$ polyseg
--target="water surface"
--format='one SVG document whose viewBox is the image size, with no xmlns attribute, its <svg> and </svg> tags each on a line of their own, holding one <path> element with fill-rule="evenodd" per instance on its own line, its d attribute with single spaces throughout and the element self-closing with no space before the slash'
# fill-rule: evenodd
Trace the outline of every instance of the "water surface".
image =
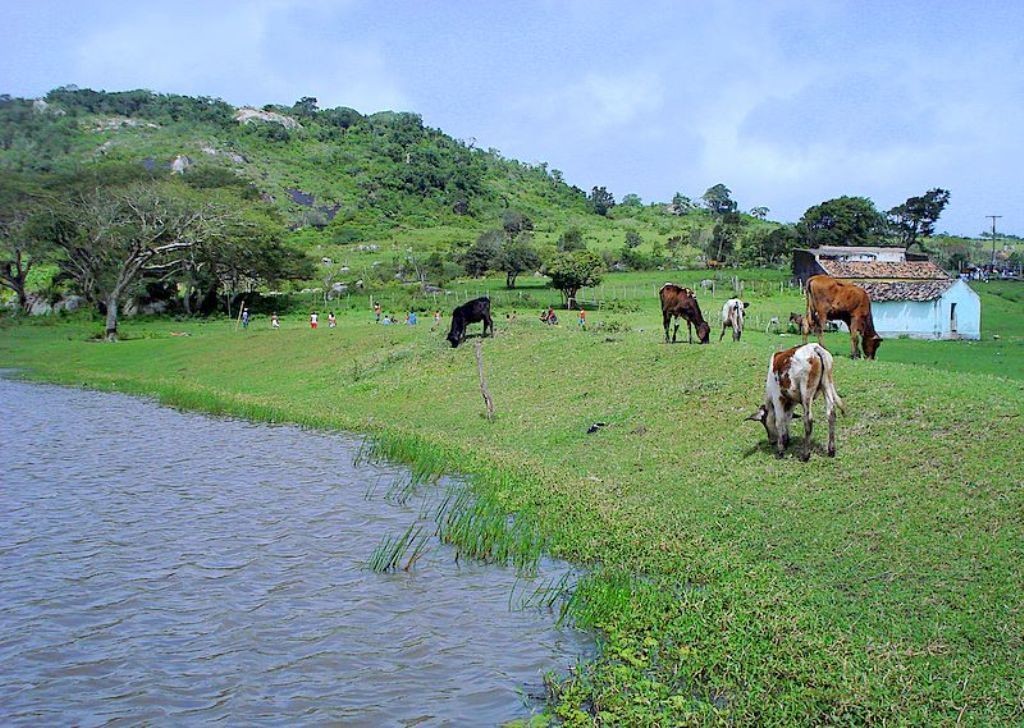
<svg viewBox="0 0 1024 728">
<path fill-rule="evenodd" d="M 453 549 L 433 543 L 411 571 L 376 575 L 365 564 L 384 535 L 398 536 L 421 514 L 420 494 L 399 506 L 380 497 L 403 472 L 400 468 L 352 463 L 359 442 L 350 437 L 185 413 L 131 397 L 0 379 L 0 723 L 80 725 L 163 723 L 406 725 L 492 725 L 536 711 L 545 671 L 564 671 L 590 646 L 583 634 L 555 627 L 552 615 L 539 609 L 509 610 L 509 594 L 518 580 L 513 570 L 454 559 Z"/>
</svg>

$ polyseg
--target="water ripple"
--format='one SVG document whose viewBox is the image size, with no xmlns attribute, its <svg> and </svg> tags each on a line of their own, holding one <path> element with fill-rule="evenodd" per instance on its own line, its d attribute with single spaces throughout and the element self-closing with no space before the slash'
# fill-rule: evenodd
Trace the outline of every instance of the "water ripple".
<svg viewBox="0 0 1024 728">
<path fill-rule="evenodd" d="M 377 575 L 364 566 L 383 535 L 399 535 L 424 512 L 423 499 L 438 496 L 429 489 L 398 506 L 383 497 L 404 472 L 395 466 L 352 465 L 358 442 L 352 438 L 179 412 L 127 397 L 0 380 L 0 473 L 0 637 L 0 723 L 20 725 L 248 724 L 444 725 L 495 724 L 530 713 L 521 696 L 542 694 L 542 674 L 565 668 L 590 647 L 583 635 L 553 627 L 549 613 L 508 611 L 509 593 L 524 586 L 509 569 L 455 563 L 452 550 L 436 543 L 424 552 L 412 573 Z"/>
</svg>

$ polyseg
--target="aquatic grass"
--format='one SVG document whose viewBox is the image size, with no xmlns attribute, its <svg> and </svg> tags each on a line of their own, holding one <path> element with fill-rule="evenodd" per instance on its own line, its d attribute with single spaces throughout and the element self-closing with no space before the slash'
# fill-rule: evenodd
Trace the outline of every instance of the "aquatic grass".
<svg viewBox="0 0 1024 728">
<path fill-rule="evenodd" d="M 397 538 L 386 534 L 371 555 L 368 562 L 368 568 L 376 573 L 384 573 L 396 570 L 404 559 L 406 561 L 403 570 L 408 571 L 420 557 L 426 547 L 429 534 L 423 533 L 423 526 L 412 523 L 402 535 Z"/>
</svg>

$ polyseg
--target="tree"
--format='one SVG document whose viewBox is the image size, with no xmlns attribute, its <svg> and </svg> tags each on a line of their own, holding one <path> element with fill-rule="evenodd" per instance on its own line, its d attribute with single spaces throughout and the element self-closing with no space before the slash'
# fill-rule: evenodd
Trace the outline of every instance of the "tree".
<svg viewBox="0 0 1024 728">
<path fill-rule="evenodd" d="M 680 215 L 685 215 L 694 209 L 694 205 L 691 199 L 678 192 L 672 197 L 671 210 L 672 214 L 679 216 Z"/>
<path fill-rule="evenodd" d="M 291 110 L 294 115 L 301 117 L 310 119 L 316 116 L 318 109 L 318 99 L 314 97 L 304 96 L 300 100 L 296 101 Z"/>
<path fill-rule="evenodd" d="M 529 217 L 518 211 L 510 209 L 506 209 L 502 215 L 502 227 L 507 240 L 513 239 L 521 233 L 528 232 L 533 230 L 533 222 Z"/>
<path fill-rule="evenodd" d="M 731 199 L 731 191 L 723 183 L 719 183 L 707 189 L 701 199 L 705 205 L 713 214 L 721 216 L 730 213 L 734 213 L 738 207 L 737 203 Z"/>
<path fill-rule="evenodd" d="M 60 249 L 60 266 L 76 283 L 82 295 L 106 308 L 105 336 L 110 341 L 116 341 L 119 306 L 145 273 L 163 275 L 178 269 L 190 250 L 207 242 L 217 234 L 228 213 L 215 207 L 181 185 L 166 182 L 161 184 L 136 183 L 125 187 L 101 188 L 75 195 L 53 205 L 40 220 L 48 234 L 47 239 Z"/>
<path fill-rule="evenodd" d="M 561 291 L 566 304 L 566 308 L 573 308 L 576 304 L 576 296 L 580 288 L 594 286 L 600 283 L 602 274 L 604 270 L 604 263 L 601 257 L 591 251 L 583 250 L 576 250 L 572 252 L 556 254 L 548 264 L 545 271 L 551 279 L 551 286 Z"/>
<path fill-rule="evenodd" d="M 522 235 L 514 239 L 505 241 L 497 255 L 496 264 L 497 269 L 506 273 L 506 287 L 510 289 L 515 288 L 516 279 L 520 273 L 538 270 L 541 266 L 541 260 L 537 251 L 533 246 L 528 236 Z"/>
<path fill-rule="evenodd" d="M 584 240 L 583 233 L 581 229 L 577 227 L 570 227 L 563 232 L 556 243 L 556 247 L 559 252 L 568 252 L 586 249 L 586 244 Z"/>
<path fill-rule="evenodd" d="M 897 234 L 902 245 L 908 249 L 916 245 L 924 246 L 918 238 L 933 236 L 934 226 L 950 199 L 950 191 L 935 187 L 921 196 L 908 198 L 904 203 L 893 208 L 888 213 L 889 221 L 892 228 Z"/>
<path fill-rule="evenodd" d="M 0 178 L 0 285 L 15 292 L 20 310 L 28 311 L 27 283 L 28 277 L 34 265 L 45 258 L 50 248 L 45 239 L 38 236 L 33 228 L 32 217 L 34 206 L 38 204 L 39 191 L 31 181 L 13 173 L 4 173 Z"/>
<path fill-rule="evenodd" d="M 836 246 L 856 246 L 877 244 L 883 240 L 887 227 L 885 218 L 868 198 L 844 196 L 823 202 L 808 209 L 797 224 L 797 231 L 804 244 L 811 246 L 831 245 Z"/>
<path fill-rule="evenodd" d="M 592 210 L 597 214 L 602 216 L 606 216 L 609 210 L 616 205 L 613 194 L 608 191 L 604 186 L 599 187 L 595 186 L 588 197 L 588 202 Z"/>
<path fill-rule="evenodd" d="M 479 277 L 484 275 L 495 268 L 503 239 L 503 232 L 496 230 L 483 232 L 463 255 L 460 261 L 467 274 L 474 277 Z"/>
<path fill-rule="evenodd" d="M 758 219 L 762 220 L 766 219 L 769 212 L 769 208 L 764 206 L 759 206 L 750 209 L 749 214 Z"/>
<path fill-rule="evenodd" d="M 635 230 L 630 230 L 625 233 L 625 246 L 629 249 L 633 249 L 639 246 L 642 242 L 641 236 Z"/>
<path fill-rule="evenodd" d="M 642 200 L 640 196 L 634 193 L 629 193 L 624 196 L 619 204 L 625 207 L 642 207 Z"/>
</svg>

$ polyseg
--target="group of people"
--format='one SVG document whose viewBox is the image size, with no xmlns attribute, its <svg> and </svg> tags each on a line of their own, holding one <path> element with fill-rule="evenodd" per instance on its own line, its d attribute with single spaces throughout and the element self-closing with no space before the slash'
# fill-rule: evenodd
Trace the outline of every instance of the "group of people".
<svg viewBox="0 0 1024 728">
<path fill-rule="evenodd" d="M 375 317 L 375 323 L 383 325 L 396 325 L 400 323 L 407 325 L 418 325 L 418 315 L 415 310 L 411 310 L 405 314 L 404 322 L 400 322 L 396 314 L 389 312 L 383 312 L 380 303 L 374 303 L 373 309 Z M 540 320 L 544 323 L 550 325 L 558 325 L 558 317 L 552 305 L 540 313 Z M 240 317 L 242 328 L 247 329 L 250 322 L 250 313 L 248 308 L 243 308 Z M 316 330 L 319 325 L 319 315 L 318 311 L 311 311 L 309 318 L 310 328 Z M 581 307 L 578 312 L 577 320 L 578 326 L 582 329 L 586 329 L 586 311 Z M 432 315 L 433 321 L 432 330 L 438 328 L 441 322 L 441 310 L 434 310 Z M 278 315 L 275 311 L 270 317 L 271 329 L 280 329 L 281 325 Z M 328 315 L 328 328 L 337 328 L 337 319 L 335 313 L 331 310 Z M 517 311 L 506 315 L 506 321 L 510 324 L 517 322 Z"/>
<path fill-rule="evenodd" d="M 549 325 L 558 325 L 558 318 L 553 306 L 549 306 L 546 310 L 541 312 L 540 317 L 540 321 Z M 584 308 L 580 307 L 577 314 L 577 323 L 580 328 L 586 330 L 586 312 Z"/>
</svg>

